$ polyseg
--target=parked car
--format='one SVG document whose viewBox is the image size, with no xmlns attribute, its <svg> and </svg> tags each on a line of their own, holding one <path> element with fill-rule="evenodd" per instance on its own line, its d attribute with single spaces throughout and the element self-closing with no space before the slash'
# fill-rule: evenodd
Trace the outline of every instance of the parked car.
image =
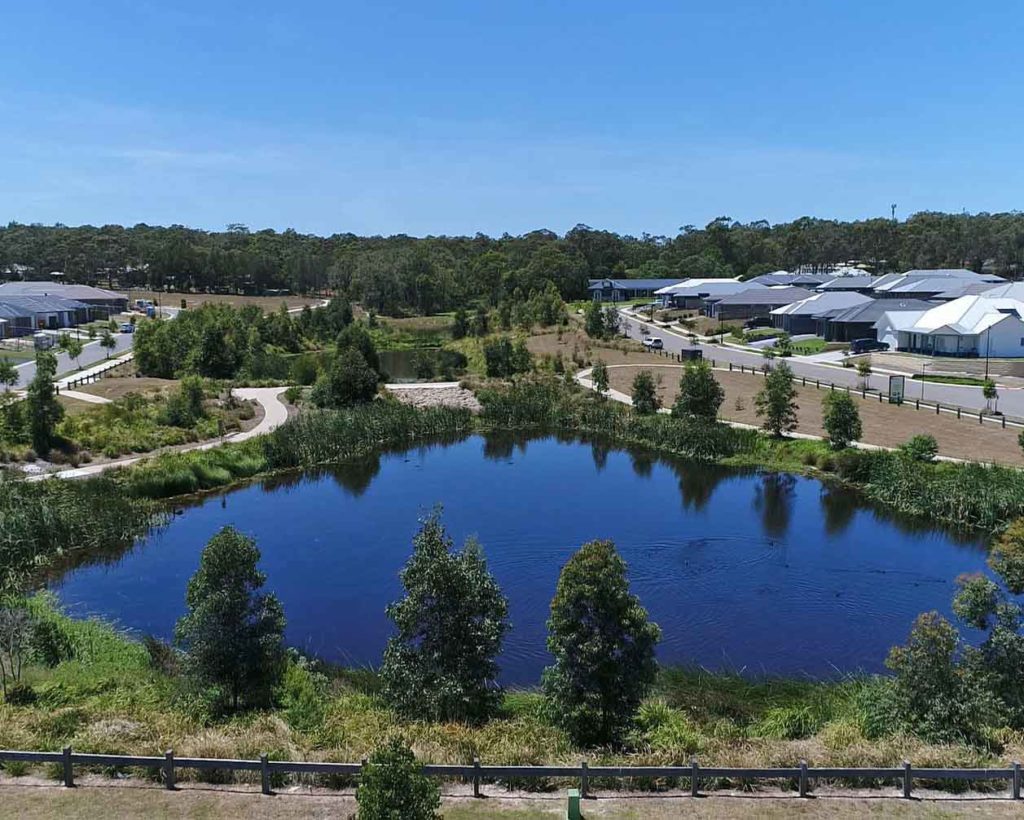
<svg viewBox="0 0 1024 820">
<path fill-rule="evenodd" d="M 754 329 L 773 326 L 771 318 L 767 316 L 755 317 L 744 322 L 743 329 L 748 331 Z"/>
<path fill-rule="evenodd" d="M 130 322 L 125 322 L 120 325 L 120 329 L 121 333 L 133 333 L 135 329 L 135 325 Z"/>
<path fill-rule="evenodd" d="M 56 343 L 54 336 L 44 333 L 35 333 L 33 336 L 33 345 L 36 350 L 47 350 L 53 348 Z"/>
<path fill-rule="evenodd" d="M 660 350 L 664 347 L 662 339 L 655 337 L 648 336 L 643 338 L 642 344 L 646 347 L 653 350 Z"/>
<path fill-rule="evenodd" d="M 858 354 L 876 351 L 888 351 L 890 347 L 888 343 L 883 342 L 870 338 L 856 339 L 851 341 L 849 351 L 852 354 Z"/>
</svg>

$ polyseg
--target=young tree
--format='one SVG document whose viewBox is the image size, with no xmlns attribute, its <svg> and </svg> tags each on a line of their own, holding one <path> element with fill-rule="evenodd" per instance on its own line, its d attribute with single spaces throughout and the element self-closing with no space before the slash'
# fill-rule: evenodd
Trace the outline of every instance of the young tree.
<svg viewBox="0 0 1024 820">
<path fill-rule="evenodd" d="M 687 364 L 680 379 L 679 386 L 679 393 L 672 409 L 673 417 L 692 417 L 712 421 L 716 420 L 719 409 L 725 397 L 724 390 L 715 378 L 710 364 L 702 359 Z"/>
<path fill-rule="evenodd" d="M 353 323 L 345 327 L 337 336 L 336 343 L 338 353 L 348 349 L 355 349 L 359 351 L 367 364 L 379 374 L 381 371 L 378 353 L 371 336 L 363 324 Z"/>
<path fill-rule="evenodd" d="M 489 331 L 489 317 L 487 309 L 481 305 L 476 310 L 471 321 L 470 330 L 473 336 L 478 337 L 482 337 L 487 335 Z"/>
<path fill-rule="evenodd" d="M 469 333 L 469 322 L 465 310 L 460 307 L 455 311 L 451 328 L 451 337 L 456 340 L 464 338 Z"/>
<path fill-rule="evenodd" d="M 827 392 L 823 401 L 823 425 L 828 435 L 829 441 L 833 449 L 844 449 L 852 442 L 858 440 L 862 435 L 862 425 L 857 406 L 853 397 L 844 391 Z"/>
<path fill-rule="evenodd" d="M 755 402 L 757 415 L 764 418 L 763 428 L 777 436 L 796 428 L 798 421 L 797 414 L 798 406 L 795 401 L 796 389 L 793 383 L 792 371 L 786 363 L 782 362 L 767 373 L 762 387 L 755 397 Z"/>
<path fill-rule="evenodd" d="M 657 392 L 655 381 L 650 371 L 642 370 L 634 378 L 632 385 L 632 402 L 634 411 L 641 415 L 655 414 L 661 405 Z"/>
<path fill-rule="evenodd" d="M 57 361 L 55 356 L 47 351 L 38 351 L 36 358 L 36 372 L 27 389 L 27 403 L 29 411 L 29 423 L 33 449 L 43 458 L 57 442 L 56 428 L 63 416 L 63 408 L 57 399 L 53 381 L 56 375 Z"/>
<path fill-rule="evenodd" d="M 865 390 L 870 387 L 870 378 L 872 371 L 870 360 L 863 358 L 858 361 L 856 366 L 857 374 L 861 381 L 860 387 Z"/>
<path fill-rule="evenodd" d="M 231 527 L 224 527 L 208 543 L 201 556 L 199 568 L 189 582 L 186 597 L 187 613 L 177 622 L 174 642 L 187 653 L 185 664 L 187 672 L 200 685 L 216 688 L 234 710 L 242 703 L 256 707 L 270 704 L 274 687 L 281 681 L 285 666 L 284 630 L 285 620 L 282 607 L 275 595 L 260 592 L 267 578 L 258 568 L 260 553 L 254 541 Z"/>
<path fill-rule="evenodd" d="M 606 337 L 613 337 L 619 332 L 620 324 L 620 316 L 617 309 L 612 304 L 605 308 L 603 316 L 603 332 Z"/>
<path fill-rule="evenodd" d="M 202 380 L 197 376 L 184 376 L 177 390 L 172 393 L 168 399 L 164 413 L 167 424 L 181 428 L 191 428 L 206 415 L 204 404 L 205 393 L 203 387 Z"/>
<path fill-rule="evenodd" d="M 792 355 L 792 340 L 791 335 L 787 332 L 783 332 L 777 337 L 774 351 L 781 357 L 788 357 Z"/>
<path fill-rule="evenodd" d="M 932 434 L 917 434 L 899 446 L 899 452 L 913 461 L 928 462 L 934 461 L 938 451 L 938 442 Z"/>
<path fill-rule="evenodd" d="M 483 349 L 485 361 L 486 375 L 493 378 L 505 378 L 521 372 L 528 372 L 532 367 L 532 357 L 523 340 L 513 341 L 505 336 L 485 343 Z"/>
<path fill-rule="evenodd" d="M 394 737 L 386 744 L 372 753 L 361 772 L 356 795 L 359 820 L 433 820 L 442 816 L 437 811 L 440 805 L 440 794 L 438 785 L 424 774 L 412 751 L 400 737 Z"/>
<path fill-rule="evenodd" d="M 355 347 L 341 349 L 325 372 L 317 380 L 311 393 L 311 400 L 314 405 L 323 408 L 336 408 L 347 407 L 372 401 L 377 394 L 379 377 L 378 373 L 366 360 L 361 352 Z"/>
<path fill-rule="evenodd" d="M 106 352 L 105 354 L 105 358 L 109 358 L 111 351 L 115 348 L 117 343 L 115 338 L 111 332 L 105 329 L 102 334 L 99 341 L 100 346 L 104 348 Z"/>
<path fill-rule="evenodd" d="M 586 334 L 593 338 L 604 338 L 605 332 L 604 312 L 599 301 L 593 300 L 587 304 L 584 310 L 584 326 Z"/>
<path fill-rule="evenodd" d="M 60 336 L 58 343 L 58 348 L 67 354 L 71 359 L 75 361 L 76 367 L 78 366 L 78 361 L 83 351 L 84 346 L 80 339 L 74 337 L 67 333 L 65 333 Z"/>
<path fill-rule="evenodd" d="M 12 687 L 19 685 L 27 657 L 30 651 L 31 619 L 23 599 L 5 595 L 0 601 L 0 688 L 6 699 Z"/>
<path fill-rule="evenodd" d="M 496 682 L 498 671 L 496 660 L 508 628 L 508 603 L 487 567 L 481 545 L 472 539 L 456 552 L 436 510 L 424 521 L 413 542 L 413 553 L 400 575 L 407 595 L 387 608 L 388 617 L 393 621 L 398 633 L 387 642 L 380 673 L 385 697 L 397 712 L 409 718 L 442 721 L 482 721 L 491 716 L 501 701 L 501 691 Z"/>
<path fill-rule="evenodd" d="M 998 393 L 996 383 L 991 378 L 986 378 L 983 383 L 982 391 L 983 396 L 986 400 L 986 411 L 991 412 L 998 408 Z"/>
<path fill-rule="evenodd" d="M 19 382 L 19 374 L 17 369 L 13 362 L 5 357 L 0 359 L 0 388 L 3 388 L 0 393 L 4 393 L 14 387 Z"/>
<path fill-rule="evenodd" d="M 660 637 L 660 630 L 629 590 L 625 564 L 610 541 L 593 541 L 584 545 L 563 567 L 551 606 L 547 645 L 555 662 L 543 674 L 543 688 L 551 718 L 580 746 L 591 746 L 618 742 L 629 726 L 639 705 L 650 689 L 656 676 L 655 647 Z"/>
<path fill-rule="evenodd" d="M 602 398 L 607 394 L 609 387 L 609 380 L 607 367 L 603 361 L 599 360 L 593 365 L 591 376 L 594 388 Z"/>
</svg>

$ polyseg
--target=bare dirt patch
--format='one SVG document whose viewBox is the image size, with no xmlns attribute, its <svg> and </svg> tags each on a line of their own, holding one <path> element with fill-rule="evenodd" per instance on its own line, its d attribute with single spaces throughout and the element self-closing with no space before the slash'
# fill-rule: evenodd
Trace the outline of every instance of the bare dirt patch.
<svg viewBox="0 0 1024 820">
<path fill-rule="evenodd" d="M 167 392 L 177 386 L 178 382 L 174 380 L 146 377 L 107 377 L 93 383 L 77 386 L 75 390 L 113 400 L 119 399 L 130 393 L 136 393 L 148 396 Z"/>
<path fill-rule="evenodd" d="M 181 300 L 185 299 L 186 307 L 191 308 L 208 303 L 228 304 L 235 307 L 254 305 L 261 307 L 267 313 L 279 310 L 282 303 L 289 309 L 298 308 L 308 305 L 312 307 L 324 301 L 318 297 L 309 297 L 296 295 L 276 296 L 254 296 L 227 294 L 209 294 L 153 291 L 132 289 L 130 293 L 131 300 L 140 299 L 150 299 L 165 307 L 176 308 L 181 307 Z"/>
<path fill-rule="evenodd" d="M 855 392 L 864 429 L 863 442 L 886 447 L 896 447 L 917 433 L 930 433 L 938 440 L 940 454 L 955 458 L 1020 466 L 1024 466 L 1024 457 L 1017 442 L 1018 428 L 1003 429 L 991 421 L 980 426 L 975 415 L 958 420 L 951 414 L 936 415 L 934 410 L 915 411 L 910 403 L 900 407 L 878 402 L 877 394 L 863 399 Z M 759 426 L 754 399 L 763 384 L 763 376 L 716 370 L 715 377 L 724 388 L 726 396 L 720 411 L 721 418 Z M 822 426 L 822 401 L 829 391 L 812 387 L 800 387 L 798 381 L 799 424 L 797 432 L 820 436 L 826 435 Z M 682 367 L 655 363 L 646 367 L 657 376 L 662 376 L 658 391 L 664 405 L 669 407 L 675 399 Z M 632 380 L 641 367 L 610 367 L 609 380 L 611 388 L 627 394 L 631 392 Z"/>
<path fill-rule="evenodd" d="M 599 359 L 609 365 L 618 364 L 663 364 L 669 361 L 666 357 L 646 351 L 638 342 L 623 338 L 607 341 L 593 340 L 581 331 L 565 331 L 533 335 L 526 339 L 527 348 L 537 357 L 555 357 L 560 354 L 567 369 L 576 370 L 589 366 Z"/>
</svg>

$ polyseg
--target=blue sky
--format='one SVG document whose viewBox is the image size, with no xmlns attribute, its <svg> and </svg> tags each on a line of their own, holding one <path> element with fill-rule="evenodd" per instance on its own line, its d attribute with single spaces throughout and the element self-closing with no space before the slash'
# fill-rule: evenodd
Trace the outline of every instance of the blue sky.
<svg viewBox="0 0 1024 820">
<path fill-rule="evenodd" d="M 994 211 L 1019 208 L 1024 187 L 1024 62 L 1020 58 L 1024 12 L 1019 3 L 897 0 L 846 2 L 554 2 L 168 2 L 101 0 L 8 4 L 0 34 L 0 222 L 183 224 L 221 230 L 228 222 L 320 233 L 498 234 L 546 227 L 562 233 L 578 222 L 622 232 L 672 234 L 683 224 L 702 225 L 716 216 L 782 221 L 806 215 L 847 219 L 923 210 Z"/>
</svg>

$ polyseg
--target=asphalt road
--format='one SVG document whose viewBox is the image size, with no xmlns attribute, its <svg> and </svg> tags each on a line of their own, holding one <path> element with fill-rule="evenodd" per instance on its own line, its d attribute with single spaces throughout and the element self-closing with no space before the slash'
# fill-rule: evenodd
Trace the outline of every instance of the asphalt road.
<svg viewBox="0 0 1024 820">
<path fill-rule="evenodd" d="M 911 401 L 922 398 L 930 403 L 938 402 L 976 411 L 986 409 L 986 402 L 979 387 L 937 384 L 932 382 L 913 381 L 907 376 L 905 399 Z M 820 364 L 797 357 L 785 359 L 796 375 L 856 388 L 860 387 L 861 380 L 854 369 Z M 639 340 L 648 333 L 663 340 L 665 350 L 674 354 L 693 347 L 687 338 L 620 312 L 620 329 L 630 338 Z M 696 347 L 702 350 L 704 357 L 718 363 L 761 367 L 765 360 L 761 354 L 726 346 L 697 343 Z M 1024 418 L 1024 389 L 1000 387 L 997 408 L 1011 417 Z M 870 378 L 870 387 L 888 393 L 889 373 L 875 373 Z"/>
<path fill-rule="evenodd" d="M 108 351 L 100 345 L 97 340 L 86 344 L 77 362 L 55 348 L 50 349 L 57 355 L 57 377 L 85 367 L 103 362 L 108 356 Z M 33 360 L 16 366 L 19 373 L 19 380 L 14 389 L 24 389 L 35 375 L 36 366 Z M 109 352 L 109 357 L 113 358 L 130 350 L 132 346 L 134 334 L 113 334 L 117 346 Z M 4 354 L 0 350 L 0 358 Z"/>
</svg>

